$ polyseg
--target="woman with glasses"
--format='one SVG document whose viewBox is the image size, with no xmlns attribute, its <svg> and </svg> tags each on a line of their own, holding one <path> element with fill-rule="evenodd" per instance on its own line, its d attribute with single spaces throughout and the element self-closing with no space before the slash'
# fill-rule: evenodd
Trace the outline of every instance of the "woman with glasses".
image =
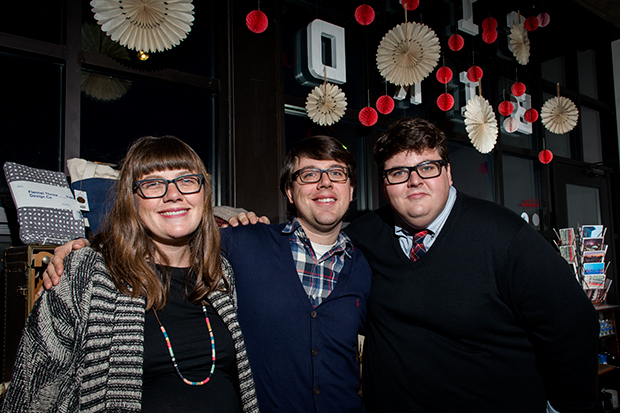
<svg viewBox="0 0 620 413">
<path fill-rule="evenodd" d="M 91 247 L 72 252 L 65 260 L 65 272 L 58 286 L 43 293 L 31 312 L 20 343 L 12 378 L 3 405 L 3 411 L 46 412 L 111 411 L 258 412 L 252 376 L 237 318 L 232 268 L 220 254 L 219 232 L 212 213 L 210 187 L 203 162 L 191 148 L 175 137 L 142 137 L 130 147 L 121 170 L 115 202 L 104 229 L 95 239 Z"/>
</svg>

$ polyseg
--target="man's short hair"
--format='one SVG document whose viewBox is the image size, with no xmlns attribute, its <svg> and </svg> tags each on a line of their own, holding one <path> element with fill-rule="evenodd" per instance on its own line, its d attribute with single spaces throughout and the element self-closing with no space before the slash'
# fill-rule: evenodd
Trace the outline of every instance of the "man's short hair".
<svg viewBox="0 0 620 413">
<path fill-rule="evenodd" d="M 346 165 L 349 179 L 352 187 L 356 185 L 357 164 L 353 155 L 336 139 L 332 137 L 321 135 L 307 137 L 295 144 L 285 157 L 280 175 L 280 189 L 286 197 L 286 191 L 293 183 L 292 176 L 295 171 L 296 162 L 303 157 L 316 160 L 333 160 L 342 163 Z M 294 214 L 295 212 L 294 207 L 289 202 L 289 213 Z"/>
<path fill-rule="evenodd" d="M 422 119 L 405 117 L 391 124 L 375 143 L 373 154 L 380 174 L 384 169 L 386 161 L 402 151 L 420 153 L 427 149 L 431 150 L 437 149 L 441 158 L 449 164 L 449 158 L 447 146 L 447 139 L 444 133 L 432 123 Z"/>
</svg>

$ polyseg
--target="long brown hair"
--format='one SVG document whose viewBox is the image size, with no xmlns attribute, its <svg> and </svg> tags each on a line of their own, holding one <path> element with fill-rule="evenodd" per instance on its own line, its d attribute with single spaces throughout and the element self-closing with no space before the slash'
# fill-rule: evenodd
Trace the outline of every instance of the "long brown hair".
<svg viewBox="0 0 620 413">
<path fill-rule="evenodd" d="M 105 224 L 104 229 L 94 240 L 93 247 L 102 253 L 116 287 L 123 293 L 134 297 L 141 296 L 145 297 L 147 310 L 152 307 L 159 309 L 163 308 L 170 285 L 170 274 L 157 269 L 155 256 L 160 260 L 157 264 L 168 265 L 169 260 L 153 241 L 146 227 L 139 217 L 134 199 L 134 182 L 155 171 L 185 169 L 204 176 L 204 205 L 201 223 L 191 236 L 189 243 L 192 260 L 188 273 L 195 275 L 195 283 L 188 299 L 192 302 L 197 302 L 209 292 L 219 289 L 222 278 L 219 231 L 212 212 L 212 191 L 204 163 L 193 149 L 179 139 L 172 136 L 162 137 L 142 137 L 131 145 L 123 162 L 118 183 L 115 202 Z"/>
</svg>

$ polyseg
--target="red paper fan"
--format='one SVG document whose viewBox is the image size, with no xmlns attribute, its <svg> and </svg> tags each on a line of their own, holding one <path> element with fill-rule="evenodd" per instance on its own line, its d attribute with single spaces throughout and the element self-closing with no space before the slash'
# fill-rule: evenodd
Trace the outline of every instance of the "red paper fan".
<svg viewBox="0 0 620 413">
<path fill-rule="evenodd" d="M 267 29 L 268 25 L 268 19 L 266 15 L 262 11 L 258 10 L 254 10 L 249 13 L 246 17 L 246 25 L 248 29 L 255 33 L 262 33 Z"/>
<path fill-rule="evenodd" d="M 531 108 L 531 109 L 526 110 L 524 114 L 524 118 L 527 122 L 532 123 L 536 121 L 538 119 L 539 115 L 538 111 L 535 109 Z"/>
<path fill-rule="evenodd" d="M 524 23 L 524 28 L 528 31 L 533 31 L 537 29 L 540 23 L 537 17 L 533 16 L 531 16 L 526 19 Z"/>
<path fill-rule="evenodd" d="M 365 126 L 370 126 L 374 125 L 377 121 L 378 119 L 378 115 L 375 109 L 371 107 L 364 107 L 360 112 L 358 117 L 360 122 Z"/>
<path fill-rule="evenodd" d="M 524 94 L 526 90 L 526 85 L 521 82 L 515 82 L 511 87 L 511 92 L 514 96 L 518 97 Z"/>
<path fill-rule="evenodd" d="M 453 75 L 453 73 L 451 69 L 445 66 L 443 66 L 437 70 L 436 75 L 437 80 L 441 83 L 446 84 L 452 79 Z"/>
<path fill-rule="evenodd" d="M 550 163 L 551 162 L 553 158 L 553 154 L 550 150 L 546 149 L 544 149 L 539 153 L 538 157 L 541 163 L 546 164 Z"/>
<path fill-rule="evenodd" d="M 366 26 L 370 24 L 374 21 L 375 15 L 375 11 L 370 5 L 362 4 L 356 8 L 355 13 L 355 18 L 357 22 L 361 25 Z"/>
<path fill-rule="evenodd" d="M 406 7 L 408 11 L 411 11 L 416 9 L 419 5 L 419 0 L 402 0 L 402 3 L 403 7 Z"/>
<path fill-rule="evenodd" d="M 496 41 L 498 37 L 498 33 L 496 29 L 493 29 L 489 30 L 484 30 L 482 34 L 482 38 L 485 43 L 490 44 Z"/>
<path fill-rule="evenodd" d="M 496 19 L 492 17 L 488 17 L 484 19 L 482 23 L 482 27 L 483 31 L 492 30 L 496 30 L 498 25 Z"/>
<path fill-rule="evenodd" d="M 543 13 L 540 13 L 537 17 L 539 21 L 539 25 L 540 27 L 544 27 L 548 25 L 550 21 L 550 17 L 548 13 Z"/>
<path fill-rule="evenodd" d="M 472 82 L 477 82 L 483 77 L 483 73 L 482 69 L 478 66 L 473 66 L 468 69 L 467 74 L 467 78 Z"/>
<path fill-rule="evenodd" d="M 376 106 L 378 111 L 382 114 L 388 114 L 392 112 L 395 106 L 395 103 L 391 96 L 385 95 L 383 95 L 377 99 Z"/>
<path fill-rule="evenodd" d="M 509 101 L 504 101 L 499 104 L 498 109 L 499 113 L 503 116 L 510 116 L 512 113 L 514 109 L 514 105 Z"/>
<path fill-rule="evenodd" d="M 447 111 L 453 108 L 454 104 L 454 98 L 451 94 L 447 93 L 443 93 L 438 97 L 437 102 L 437 104 L 439 108 L 443 111 Z"/>
<path fill-rule="evenodd" d="M 453 51 L 458 51 L 462 49 L 464 45 L 464 40 L 462 36 L 458 34 L 454 34 L 449 38 L 448 43 L 449 48 Z"/>
</svg>

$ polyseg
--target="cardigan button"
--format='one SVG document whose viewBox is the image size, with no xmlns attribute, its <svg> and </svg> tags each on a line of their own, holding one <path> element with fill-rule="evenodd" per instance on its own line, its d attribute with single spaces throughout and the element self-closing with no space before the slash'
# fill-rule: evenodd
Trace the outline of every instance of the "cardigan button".
<svg viewBox="0 0 620 413">
<path fill-rule="evenodd" d="M 317 386 L 313 391 L 314 395 L 319 395 L 320 391 L 320 387 Z"/>
<path fill-rule="evenodd" d="M 313 310 L 310 315 L 311 315 L 312 318 L 316 318 L 317 314 L 318 313 L 314 310 Z"/>
<path fill-rule="evenodd" d="M 318 351 L 315 347 L 312 351 L 312 356 L 317 356 L 318 352 Z"/>
</svg>

